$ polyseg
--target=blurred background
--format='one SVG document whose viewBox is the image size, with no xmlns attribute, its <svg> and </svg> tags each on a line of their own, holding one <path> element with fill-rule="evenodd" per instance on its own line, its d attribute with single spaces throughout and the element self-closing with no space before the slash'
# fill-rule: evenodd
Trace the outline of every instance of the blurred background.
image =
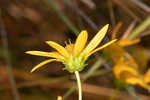
<svg viewBox="0 0 150 100">
<path fill-rule="evenodd" d="M 122 49 L 132 55 L 137 63 L 140 67 L 140 72 L 143 74 L 148 70 L 150 53 L 150 6 L 150 0 L 0 0 L 0 70 L 0 100 L 57 100 L 57 96 L 62 96 L 64 100 L 78 100 L 78 93 L 76 89 L 72 88 L 76 83 L 74 75 L 69 73 L 65 70 L 63 70 L 64 66 L 63 64 L 56 62 L 47 64 L 42 67 L 33 73 L 29 73 L 31 69 L 45 59 L 44 57 L 33 56 L 25 54 L 25 51 L 33 50 L 46 51 L 53 51 L 53 49 L 44 42 L 48 40 L 54 41 L 61 44 L 61 45 L 65 46 L 65 43 L 71 41 L 73 44 L 76 38 L 76 37 L 80 32 L 81 30 L 86 29 L 89 35 L 88 42 L 97 33 L 100 28 L 106 24 L 110 24 L 109 29 L 101 45 L 115 38 L 119 39 L 128 37 L 126 35 L 130 34 L 130 39 L 140 38 L 140 42 Z M 101 51 L 95 54 L 87 60 L 88 66 L 81 73 L 81 79 L 84 80 L 83 87 L 83 100 L 150 100 L 150 96 L 148 91 L 139 86 L 125 86 L 128 84 L 118 82 L 113 74 L 112 69 L 115 64 L 115 60 L 109 56 L 114 54 L 118 57 L 117 54 L 120 54 L 121 51 L 117 51 L 113 49 L 108 50 L 103 50 L 107 52 Z M 72 91 L 67 92 L 70 88 Z"/>
</svg>

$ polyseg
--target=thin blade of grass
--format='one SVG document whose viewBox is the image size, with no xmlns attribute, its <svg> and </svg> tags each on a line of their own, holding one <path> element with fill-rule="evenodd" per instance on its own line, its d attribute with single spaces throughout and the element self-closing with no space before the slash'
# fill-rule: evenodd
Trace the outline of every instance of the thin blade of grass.
<svg viewBox="0 0 150 100">
<path fill-rule="evenodd" d="M 98 31 L 98 27 L 97 26 L 85 13 L 79 8 L 71 2 L 68 0 L 63 0 L 64 2 L 65 3 L 71 8 L 79 15 L 92 27 L 95 31 Z"/>
<path fill-rule="evenodd" d="M 116 24 L 116 18 L 115 17 L 113 4 L 111 0 L 108 0 L 108 5 L 110 17 L 110 18 L 113 28 Z"/>
<path fill-rule="evenodd" d="M 129 0 L 134 3 L 144 10 L 148 12 L 150 12 L 150 7 L 143 3 L 142 1 L 138 0 Z"/>
<path fill-rule="evenodd" d="M 13 96 L 14 100 L 20 100 L 20 95 L 19 97 L 18 90 L 17 89 L 15 80 L 14 75 L 12 71 L 12 66 L 11 59 L 9 53 L 8 45 L 7 32 L 6 33 L 5 29 L 2 19 L 2 14 L 1 16 L 2 12 L 0 8 L 0 33 L 2 40 L 2 45 L 4 50 L 3 55 L 4 53 L 4 58 L 7 64 L 8 75 L 10 83 Z"/>
<path fill-rule="evenodd" d="M 49 3 L 51 8 L 55 11 L 58 15 L 65 23 L 73 32 L 76 36 L 77 35 L 79 34 L 79 30 L 74 26 L 67 16 L 65 16 L 65 14 L 56 7 L 54 0 L 48 0 Z"/>
<path fill-rule="evenodd" d="M 136 37 L 150 25 L 150 16 L 146 18 L 140 25 L 136 27 L 133 31 L 128 37 L 128 39 L 132 40 L 133 39 Z"/>
<path fill-rule="evenodd" d="M 133 21 L 129 26 L 125 32 L 124 31 L 122 38 L 121 36 L 121 40 L 124 39 L 126 39 L 127 38 L 134 28 L 136 24 L 136 21 Z"/>
<path fill-rule="evenodd" d="M 130 95 L 134 97 L 135 100 L 140 100 L 138 96 L 137 96 L 133 87 L 129 86 L 127 86 L 126 89 L 129 93 Z"/>
<path fill-rule="evenodd" d="M 81 2 L 82 2 L 88 6 L 89 8 L 94 9 L 96 8 L 96 6 L 94 2 L 92 1 L 94 0 L 81 0 Z"/>
<path fill-rule="evenodd" d="M 128 8 L 123 1 L 124 0 L 113 0 L 113 2 L 117 4 L 119 6 L 132 17 L 134 17 L 132 18 L 139 22 L 142 20 L 134 13 L 132 12 L 134 11 L 130 11 L 132 10 Z"/>
</svg>

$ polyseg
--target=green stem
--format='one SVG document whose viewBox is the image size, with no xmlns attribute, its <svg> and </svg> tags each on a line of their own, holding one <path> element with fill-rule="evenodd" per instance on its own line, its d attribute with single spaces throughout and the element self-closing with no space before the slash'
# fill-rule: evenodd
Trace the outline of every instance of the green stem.
<svg viewBox="0 0 150 100">
<path fill-rule="evenodd" d="M 127 86 L 126 90 L 130 93 L 130 95 L 134 97 L 135 100 L 140 100 L 139 96 L 137 96 L 137 94 L 135 92 L 134 88 L 130 86 Z"/>
<path fill-rule="evenodd" d="M 104 62 L 102 58 L 100 57 L 91 68 L 87 71 L 83 77 L 83 82 L 87 80 L 89 77 L 93 75 L 93 73 L 94 73 L 98 70 L 99 66 L 100 68 L 101 66 Z M 64 100 L 66 100 L 68 96 L 72 94 L 72 93 L 75 89 L 77 86 L 78 85 L 75 85 L 71 88 L 64 94 L 63 99 Z"/>
<path fill-rule="evenodd" d="M 81 83 L 80 76 L 78 71 L 75 71 L 75 75 L 77 80 L 78 89 L 79 95 L 79 100 L 82 100 L 82 92 Z"/>
</svg>

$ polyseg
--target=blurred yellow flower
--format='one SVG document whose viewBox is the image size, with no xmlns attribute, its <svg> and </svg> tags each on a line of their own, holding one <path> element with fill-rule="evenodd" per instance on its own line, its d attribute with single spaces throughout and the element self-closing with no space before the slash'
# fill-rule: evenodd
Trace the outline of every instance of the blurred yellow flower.
<svg viewBox="0 0 150 100">
<path fill-rule="evenodd" d="M 124 48 L 124 47 L 132 45 L 140 42 L 140 38 L 137 38 L 133 40 L 130 40 L 128 37 L 129 33 L 127 33 L 123 34 L 123 35 L 120 40 L 119 40 L 115 43 L 108 47 L 109 48 L 104 49 L 104 52 L 110 56 L 113 61 L 114 65 L 113 68 L 113 72 L 116 78 L 122 80 L 126 83 L 132 85 L 139 85 L 144 88 L 150 90 L 150 85 L 148 85 L 150 82 L 150 69 L 144 74 L 141 73 L 141 69 L 135 60 Z M 122 24 L 123 23 L 118 23 L 114 29 L 114 31 L 112 33 L 112 39 L 116 38 L 116 35 Z M 141 59 L 143 59 L 142 56 Z"/>
<path fill-rule="evenodd" d="M 114 76 L 115 74 L 116 78 L 120 79 L 127 83 L 131 85 L 139 85 L 144 88 L 150 90 L 150 85 L 148 85 L 150 82 L 150 68 L 143 76 L 138 70 L 138 65 L 134 62 L 128 62 L 131 60 L 125 61 L 124 57 L 123 59 L 122 57 L 118 62 L 113 68 Z"/>
<path fill-rule="evenodd" d="M 53 52 L 34 51 L 28 51 L 25 53 L 38 56 L 41 56 L 53 58 L 54 59 L 49 59 L 42 62 L 33 68 L 31 71 L 32 72 L 46 64 L 50 62 L 57 61 L 61 62 L 65 65 L 65 69 L 69 71 L 70 72 L 80 71 L 86 66 L 85 62 L 89 56 L 98 51 L 102 49 L 115 42 L 117 40 L 115 39 L 109 42 L 104 45 L 97 48 L 96 48 L 100 43 L 104 37 L 108 29 L 108 27 L 109 25 L 107 24 L 97 33 L 87 46 L 85 47 L 87 41 L 88 35 L 87 31 L 85 30 L 81 31 L 81 32 L 78 36 L 75 42 L 75 44 L 69 44 L 64 47 L 60 45 L 55 42 L 51 41 L 46 41 L 47 44 L 53 48 L 57 50 Z"/>
<path fill-rule="evenodd" d="M 119 38 L 121 39 L 117 39 L 119 40 L 107 48 L 104 49 L 104 51 L 108 56 L 109 54 L 109 58 L 110 56 L 112 60 L 113 60 L 114 64 L 118 63 L 119 59 L 122 57 L 124 57 L 127 52 L 124 48 L 125 47 L 130 46 L 136 44 L 140 42 L 140 38 L 135 38 L 137 39 L 131 40 L 129 39 L 128 36 L 130 32 L 126 32 Z M 111 38 L 114 39 L 116 38 L 118 33 L 119 33 L 119 30 L 123 24 L 122 22 L 119 22 L 114 28 L 112 31 L 112 33 Z"/>
<path fill-rule="evenodd" d="M 62 100 L 62 96 L 58 96 L 57 99 L 58 100 Z"/>
</svg>

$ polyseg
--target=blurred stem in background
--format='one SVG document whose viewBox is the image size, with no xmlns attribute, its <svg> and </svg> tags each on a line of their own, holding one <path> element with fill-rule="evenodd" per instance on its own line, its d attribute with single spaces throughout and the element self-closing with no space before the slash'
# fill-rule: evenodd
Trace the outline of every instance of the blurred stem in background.
<svg viewBox="0 0 150 100">
<path fill-rule="evenodd" d="M 134 97 L 135 100 L 139 100 L 141 99 L 137 96 L 135 91 L 133 87 L 129 86 L 128 85 L 126 89 L 130 94 L 130 95 Z"/>
<path fill-rule="evenodd" d="M 54 10 L 65 23 L 69 28 L 70 29 L 72 30 L 75 35 L 78 35 L 79 34 L 79 30 L 74 26 L 67 16 L 64 15 L 56 6 L 54 0 L 48 0 L 51 8 Z"/>
<path fill-rule="evenodd" d="M 150 7 L 143 3 L 142 1 L 138 0 L 129 0 L 139 6 L 141 8 L 148 12 L 150 12 Z"/>
<path fill-rule="evenodd" d="M 115 100 L 115 98 L 118 94 L 120 92 L 120 88 L 116 88 L 114 92 L 110 98 L 109 100 Z"/>
<path fill-rule="evenodd" d="M 6 67 L 7 67 L 9 79 L 11 87 L 14 100 L 20 100 L 20 98 L 17 90 L 16 85 L 15 79 L 12 71 L 11 61 L 8 49 L 8 46 L 7 33 L 5 30 L 5 29 L 2 18 L 2 11 L 0 8 L 0 33 L 2 40 L 3 50 L 4 58 L 7 64 Z"/>
<path fill-rule="evenodd" d="M 71 0 L 63 0 L 64 2 L 65 3 L 71 8 L 80 16 L 92 27 L 95 31 L 98 31 L 99 30 L 97 26 L 83 11 L 80 10 L 82 9 L 79 8 L 71 2 L 69 1 Z"/>
<path fill-rule="evenodd" d="M 134 39 L 136 37 L 150 25 L 150 16 L 146 18 L 140 25 L 136 27 L 128 37 L 130 40 Z"/>
</svg>

